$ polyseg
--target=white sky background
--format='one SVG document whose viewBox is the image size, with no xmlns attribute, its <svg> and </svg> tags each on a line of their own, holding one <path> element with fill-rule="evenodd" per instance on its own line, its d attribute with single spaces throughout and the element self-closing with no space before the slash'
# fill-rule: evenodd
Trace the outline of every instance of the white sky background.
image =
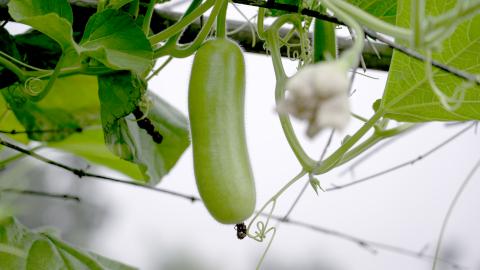
<svg viewBox="0 0 480 270">
<path fill-rule="evenodd" d="M 381 242 L 419 251 L 428 244 L 427 253 L 433 254 L 435 242 L 446 210 L 457 189 L 480 156 L 480 139 L 472 130 L 432 155 L 416 164 L 348 189 L 316 195 L 309 187 L 290 218 L 347 233 L 369 240 Z M 104 255 L 147 270 L 154 269 L 153 259 L 160 263 L 176 255 L 189 261 L 193 257 L 211 270 L 220 269 L 238 270 L 253 269 L 266 246 L 249 239 L 237 241 L 233 226 L 219 224 L 211 218 L 201 203 L 192 204 L 185 200 L 133 187 L 109 183 L 98 183 L 98 196 L 103 198 L 112 212 L 111 217 L 98 232 L 96 240 L 89 248 Z M 246 127 L 249 152 L 256 180 L 258 208 L 301 169 L 286 141 L 274 110 L 274 74 L 270 58 L 261 55 L 245 54 L 247 74 L 246 107 Z M 292 225 L 281 224 L 265 262 L 269 269 L 372 269 L 428 269 L 432 263 L 380 250 L 377 256 L 353 243 Z M 480 173 L 477 173 L 460 200 L 447 229 L 444 244 L 458 248 L 458 262 L 473 269 L 480 269 L 480 212 L 477 207 L 480 203 Z M 435 146 L 464 127 L 459 125 L 446 128 L 444 123 L 431 123 L 403 136 L 357 168 L 354 173 L 359 178 L 414 158 Z M 173 60 L 150 84 L 150 88 L 187 115 L 187 91 L 192 58 Z M 371 103 L 381 96 L 386 79 L 386 73 L 368 71 L 367 74 L 380 79 L 376 80 L 357 75 L 354 86 L 356 91 L 351 100 L 353 112 L 365 116 L 371 116 Z M 190 147 L 175 167 L 161 183 L 159 187 L 197 195 L 193 173 L 192 156 Z M 294 121 L 297 132 L 304 146 L 313 157 L 319 157 L 330 131 L 324 131 L 321 137 L 311 141 L 303 137 L 305 126 Z M 278 202 L 275 214 L 284 215 L 305 182 L 305 178 L 291 188 Z M 345 183 L 353 179 L 351 175 L 338 176 L 348 164 L 319 177 L 323 187 L 329 187 L 331 183 Z M 330 150 L 335 150 L 344 136 L 357 130 L 361 123 L 353 119 L 346 132 L 336 134 Z M 297 64 L 285 59 L 286 68 L 292 75 Z M 332 267 L 319 268 L 321 264 Z"/>
</svg>

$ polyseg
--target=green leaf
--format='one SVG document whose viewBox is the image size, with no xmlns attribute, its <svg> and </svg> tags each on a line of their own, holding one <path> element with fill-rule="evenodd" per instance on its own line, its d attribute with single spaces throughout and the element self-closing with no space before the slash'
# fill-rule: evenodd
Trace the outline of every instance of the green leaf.
<svg viewBox="0 0 480 270">
<path fill-rule="evenodd" d="M 73 21 L 73 13 L 71 8 L 67 0 L 11 0 L 8 4 L 10 14 L 15 20 L 22 19 L 39 16 L 51 13 L 56 13 L 59 17 L 63 18 L 70 23 L 74 22 Z"/>
<path fill-rule="evenodd" d="M 77 75 L 58 79 L 51 91 L 51 93 L 38 103 L 29 103 L 35 108 L 44 112 L 37 115 L 32 113 L 32 111 L 26 111 L 22 105 L 16 107 L 16 110 L 20 115 L 19 119 L 26 121 L 25 126 L 20 123 L 15 115 L 10 110 L 0 123 L 0 129 L 5 130 L 32 130 L 28 128 L 34 128 L 37 130 L 44 130 L 49 127 L 56 129 L 63 127 L 58 125 L 57 117 L 49 112 L 53 111 L 59 111 L 70 116 L 72 121 L 77 124 L 76 126 L 84 128 L 81 133 L 77 133 L 72 130 L 68 132 L 52 133 L 38 133 L 32 134 L 31 139 L 48 141 L 47 146 L 80 156 L 90 162 L 107 167 L 120 172 L 135 179 L 142 179 L 144 177 L 136 164 L 123 160 L 111 153 L 105 145 L 100 118 L 100 105 L 98 97 L 98 87 L 97 78 L 93 76 Z M 16 135 L 10 137 L 24 143 L 28 142 L 26 135 Z M 7 105 L 4 101 L 0 94 L 0 111 L 3 112 L 7 109 Z M 49 119 L 53 118 L 54 123 L 41 124 L 40 120 L 36 120 L 36 115 L 41 119 Z M 4 94 L 8 91 L 0 90 Z M 47 111 L 46 115 L 42 115 Z"/>
<path fill-rule="evenodd" d="M 164 138 L 161 144 L 156 144 L 145 130 L 139 128 L 135 119 L 132 115 L 122 119 L 118 120 L 116 125 L 109 130 L 105 130 L 106 134 L 106 142 L 112 150 L 116 151 L 117 154 L 140 165 L 144 169 L 145 173 L 149 180 L 149 184 L 157 184 L 170 170 L 174 166 L 189 144 L 189 136 L 187 119 L 176 109 L 160 98 L 151 94 L 150 98 L 152 102 L 152 106 L 148 112 L 148 118 L 156 129 Z"/>
<path fill-rule="evenodd" d="M 119 270 L 134 270 L 137 268 L 134 268 L 110 259 L 94 253 L 89 253 L 89 255 L 95 259 L 97 261 L 103 266 L 106 268 L 104 269 Z"/>
<path fill-rule="evenodd" d="M 440 103 L 429 84 L 425 75 L 425 67 L 424 63 L 406 56 L 396 51 L 393 54 L 392 62 L 381 106 L 385 111 L 388 118 L 400 121 L 411 122 L 440 121 L 455 121 L 480 120 L 480 86 L 472 87 L 466 90 L 466 94 L 461 106 L 453 111 L 446 110 Z M 432 55 L 434 59 L 444 64 L 475 74 L 480 72 L 480 15 L 470 20 L 460 24 L 453 35 L 443 42 L 441 51 Z M 461 85 L 464 81 L 448 73 L 434 68 L 434 80 L 438 86 L 446 95 L 451 96 L 457 87 Z M 435 0 L 429 0 L 426 4 L 428 14 L 435 15 L 450 9 L 455 3 L 451 1 Z M 410 1 L 399 1 L 398 25 L 408 27 L 410 15 Z"/>
<path fill-rule="evenodd" d="M 31 231 L 19 223 L 16 219 L 10 217 L 0 221 L 0 247 L 4 247 L 0 251 L 0 269 L 5 269 L 12 270 L 16 269 L 37 270 L 62 270 L 66 269 L 71 270 L 133 270 L 137 269 L 103 257 L 99 255 L 81 250 L 52 236 L 45 233 Z M 2 250 L 9 250 L 9 252 L 1 252 Z M 11 250 L 15 250 L 15 252 L 10 252 Z"/>
<path fill-rule="evenodd" d="M 102 125 L 107 129 L 117 120 L 124 117 L 132 112 L 136 107 L 146 89 L 146 83 L 136 75 L 127 71 L 117 73 L 99 76 L 98 79 L 98 91 L 101 107 Z"/>
<path fill-rule="evenodd" d="M 153 61 L 153 52 L 150 43 L 142 30 L 128 14 L 117 10 L 107 9 L 102 12 L 96 14 L 90 17 L 80 44 L 82 48 L 81 56 L 86 57 L 91 57 L 102 63 L 107 67 L 118 70 L 130 70 L 140 75 L 144 74 L 151 68 Z"/>
<path fill-rule="evenodd" d="M 62 140 L 81 126 L 72 114 L 65 110 L 54 108 L 45 108 L 27 99 L 24 94 L 24 86 L 21 84 L 15 84 L 6 88 L 1 91 L 10 108 L 14 113 L 16 118 L 23 126 L 27 131 L 39 131 L 48 130 L 49 132 L 33 132 L 28 134 L 30 139 L 40 141 L 57 141 Z M 53 130 L 59 132 L 50 132 Z"/>
<path fill-rule="evenodd" d="M 103 132 L 101 128 L 95 129 L 87 129 L 80 133 L 74 134 L 62 141 L 49 143 L 48 146 L 80 156 L 90 162 L 104 166 L 122 173 L 136 180 L 141 180 L 145 178 L 136 164 L 124 160 L 115 155 L 107 148 L 105 144 Z"/>
<path fill-rule="evenodd" d="M 45 239 L 39 239 L 33 243 L 29 251 L 26 266 L 26 270 L 60 270 L 65 269 L 65 264 L 64 264 L 60 255 L 53 244 L 49 241 Z"/>
<path fill-rule="evenodd" d="M 119 9 L 123 7 L 125 5 L 133 1 L 134 0 L 110 0 L 107 5 L 106 8 L 115 9 Z"/>
<path fill-rule="evenodd" d="M 74 154 L 84 158 L 88 161 L 116 170 L 127 175 L 135 179 L 144 179 L 137 165 L 123 160 L 111 153 L 105 145 L 100 116 L 100 103 L 98 93 L 98 82 L 97 77 L 80 75 L 58 79 L 50 94 L 43 100 L 39 104 L 47 108 L 60 108 L 68 111 L 76 117 L 77 121 L 84 130 L 80 133 L 74 133 L 61 141 L 53 142 L 49 142 L 48 146 Z"/>
<path fill-rule="evenodd" d="M 347 0 L 352 4 L 357 6 L 369 13 L 391 24 L 395 24 L 397 11 L 397 0 Z"/>
<path fill-rule="evenodd" d="M 29 230 L 17 222 L 14 218 L 8 217 L 0 220 L 0 243 L 3 247 L 0 252 L 0 269 L 25 269 L 25 265 L 28 251 L 33 242 L 39 238 L 28 231 Z M 9 253 L 4 251 L 9 250 Z"/>
<path fill-rule="evenodd" d="M 73 19 L 72 10 L 67 0 L 11 0 L 8 4 L 9 12 L 13 19 L 18 22 L 28 25 L 37 30 L 45 34 L 56 41 L 62 48 L 63 52 L 75 53 L 77 49 L 76 44 L 73 39 L 72 21 Z"/>
</svg>

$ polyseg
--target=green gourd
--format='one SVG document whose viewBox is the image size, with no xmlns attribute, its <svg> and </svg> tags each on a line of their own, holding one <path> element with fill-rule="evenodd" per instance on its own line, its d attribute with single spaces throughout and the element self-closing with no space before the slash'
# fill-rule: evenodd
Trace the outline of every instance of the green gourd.
<svg viewBox="0 0 480 270">
<path fill-rule="evenodd" d="M 193 63 L 189 86 L 188 100 L 195 178 L 200 195 L 207 209 L 214 218 L 221 223 L 228 224 L 240 224 L 254 213 L 256 197 L 254 179 L 247 150 L 244 121 L 245 77 L 245 65 L 242 50 L 237 44 L 226 38 L 217 38 L 206 42 L 197 50 Z"/>
</svg>

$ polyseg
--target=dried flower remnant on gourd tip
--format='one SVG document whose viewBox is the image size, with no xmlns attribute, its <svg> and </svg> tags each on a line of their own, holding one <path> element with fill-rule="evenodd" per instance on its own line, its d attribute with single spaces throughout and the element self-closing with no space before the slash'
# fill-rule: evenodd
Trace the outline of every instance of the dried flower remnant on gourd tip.
<svg viewBox="0 0 480 270">
<path fill-rule="evenodd" d="M 350 117 L 350 111 L 348 98 L 349 80 L 347 76 L 347 67 L 340 61 L 334 61 L 330 62 L 323 62 L 307 66 L 303 68 L 287 81 L 286 88 L 289 93 L 285 99 L 278 104 L 277 109 L 278 113 L 288 113 L 297 118 L 308 121 L 308 125 L 306 133 L 308 137 L 312 138 L 320 132 L 324 128 L 333 128 L 341 130 L 347 125 Z"/>
</svg>

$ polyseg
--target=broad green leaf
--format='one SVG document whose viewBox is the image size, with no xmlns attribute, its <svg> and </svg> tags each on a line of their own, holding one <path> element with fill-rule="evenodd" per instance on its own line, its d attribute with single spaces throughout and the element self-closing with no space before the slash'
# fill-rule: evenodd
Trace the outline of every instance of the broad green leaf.
<svg viewBox="0 0 480 270">
<path fill-rule="evenodd" d="M 399 121 L 412 122 L 437 121 L 453 121 L 480 120 L 480 86 L 472 87 L 467 89 L 461 106 L 453 111 L 446 110 L 441 104 L 428 83 L 425 73 L 424 63 L 394 51 L 387 83 L 381 106 L 386 110 L 386 117 Z M 459 25 L 454 34 L 443 42 L 440 52 L 434 54 L 433 58 L 444 64 L 475 74 L 480 73 L 480 15 Z M 434 69 L 434 79 L 439 88 L 446 94 L 450 96 L 464 81 L 452 75 L 438 69 Z M 426 4 L 428 14 L 435 15 L 448 10 L 454 5 L 456 1 L 428 0 Z M 410 1 L 399 1 L 397 24 L 405 27 L 409 27 L 410 9 Z"/>
<path fill-rule="evenodd" d="M 72 10 L 67 0 L 10 0 L 8 4 L 10 14 L 15 20 L 19 19 L 23 19 L 31 17 L 39 16 L 51 13 L 56 13 L 59 17 L 63 18 L 70 23 L 74 22 L 73 21 L 73 15 Z"/>
<path fill-rule="evenodd" d="M 389 23 L 394 24 L 396 20 L 397 6 L 397 0 L 347 0 L 352 4 L 357 6 L 369 13 Z"/>
<path fill-rule="evenodd" d="M 97 82 L 96 77 L 81 75 L 59 78 L 48 95 L 39 102 L 33 102 L 28 99 L 24 92 L 24 85 L 20 84 L 16 84 L 0 91 L 7 102 L 9 107 L 14 114 L 10 113 L 4 122 L 0 122 L 0 128 L 7 130 L 18 130 L 37 131 L 29 134 L 29 139 L 40 141 L 61 141 L 73 133 L 75 133 L 77 128 L 82 128 L 94 125 L 100 125 L 99 108 L 98 98 L 96 94 L 97 86 Z M 4 106 L 0 100 L 0 109 Z M 13 136 L 16 140 L 18 135 Z M 21 122 L 21 126 L 17 125 Z"/>
<path fill-rule="evenodd" d="M 59 43 L 63 51 L 74 54 L 76 52 L 77 48 L 76 44 L 73 39 L 72 21 L 73 17 L 71 8 L 67 0 L 11 0 L 8 4 L 9 12 L 13 19 L 18 22 L 28 25 L 37 30 L 45 34 Z"/>
<path fill-rule="evenodd" d="M 81 56 L 86 57 L 92 57 L 106 66 L 113 69 L 120 70 L 130 70 L 140 75 L 148 71 L 152 65 L 153 54 L 151 46 L 147 38 L 141 29 L 127 13 L 117 10 L 107 9 L 90 17 L 80 44 L 82 48 Z"/>
<path fill-rule="evenodd" d="M 0 248 L 0 269 L 11 270 L 17 269 L 36 270 L 134 270 L 137 269 L 123 264 L 103 257 L 97 254 L 84 251 L 60 240 L 55 237 L 45 233 L 32 231 L 20 224 L 16 219 L 10 217 L 0 221 L 0 246 L 7 252 L 3 252 Z"/>
<path fill-rule="evenodd" d="M 157 184 L 161 179 L 165 175 L 169 172 L 189 145 L 189 136 L 187 119 L 180 112 L 160 98 L 151 94 L 152 105 L 148 113 L 148 118 L 156 129 L 164 138 L 161 144 L 156 144 L 145 130 L 139 128 L 135 119 L 132 115 L 124 118 L 117 121 L 117 125 L 113 126 L 111 130 L 106 130 L 106 143 L 120 155 L 136 163 L 145 170 L 145 173 L 149 180 L 149 184 Z"/>
<path fill-rule="evenodd" d="M 16 111 L 20 114 L 19 118 L 26 122 L 23 126 L 18 120 L 13 112 L 7 113 L 0 124 L 0 129 L 5 130 L 31 130 L 30 128 L 41 131 L 49 128 L 56 129 L 63 127 L 58 125 L 58 114 L 49 113 L 57 111 L 64 115 L 70 115 L 69 119 L 79 127 L 84 128 L 81 133 L 74 132 L 70 130 L 66 132 L 50 133 L 36 133 L 32 134 L 31 139 L 38 140 L 48 140 L 47 146 L 80 156 L 88 161 L 120 172 L 134 179 L 142 180 L 143 176 L 140 170 L 136 164 L 123 160 L 110 152 L 105 145 L 103 133 L 101 127 L 97 80 L 94 76 L 77 75 L 58 79 L 50 93 L 44 99 L 37 103 L 28 103 L 42 113 L 32 114 L 36 110 L 24 112 L 24 106 L 17 107 Z M 23 143 L 28 143 L 28 138 L 24 135 L 15 135 L 11 137 Z M 0 98 L 0 111 L 4 112 L 8 108 L 2 96 Z M 54 122 L 45 124 L 45 119 L 50 119 Z M 7 90 L 0 90 L 3 94 Z"/>
<path fill-rule="evenodd" d="M 135 108 L 139 102 L 146 88 L 146 83 L 136 75 L 127 71 L 117 73 L 99 76 L 98 79 L 98 94 L 100 99 L 102 123 L 105 128 L 109 128 L 109 126 L 113 124 L 113 122 L 131 113 Z"/>
</svg>

